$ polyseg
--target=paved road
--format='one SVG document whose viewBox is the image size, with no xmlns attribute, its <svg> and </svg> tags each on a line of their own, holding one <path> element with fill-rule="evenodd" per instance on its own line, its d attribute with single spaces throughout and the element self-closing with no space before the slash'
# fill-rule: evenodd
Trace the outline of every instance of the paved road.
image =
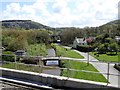
<svg viewBox="0 0 120 90">
<path fill-rule="evenodd" d="M 103 73 L 107 73 L 108 69 L 108 64 L 106 63 L 94 62 L 90 62 L 99 72 Z M 109 78 L 109 80 L 110 84 L 115 86 L 120 87 L 120 76 L 116 76 L 110 75 Z M 114 64 L 110 64 L 110 71 L 109 69 L 110 74 L 115 74 L 119 75 L 118 74 L 120 75 L 120 72 L 113 67 Z M 84 56 L 86 60 L 88 57 L 88 53 L 85 53 L 81 52 L 74 50 L 79 53 L 83 56 Z M 89 60 L 92 61 L 99 61 L 93 57 L 89 55 Z M 103 74 L 106 79 L 107 79 L 107 75 Z"/>
<path fill-rule="evenodd" d="M 47 54 L 48 52 L 48 56 L 50 56 L 51 58 L 51 56 L 55 57 L 56 55 L 55 51 L 52 47 L 50 50 L 49 48 Z"/>
<path fill-rule="evenodd" d="M 45 64 L 49 65 L 58 65 L 58 61 L 52 61 L 52 59 L 55 59 L 51 57 L 54 57 L 56 56 L 55 50 L 52 48 L 50 49 L 48 49 L 48 59 L 50 59 L 51 58 L 51 61 L 47 61 L 47 63 Z M 54 75 L 58 75 L 59 77 L 61 70 L 59 69 L 46 69 L 41 72 L 44 73 Z M 47 59 L 47 58 L 46 57 L 46 59 Z M 56 67 L 57 67 L 58 66 L 56 66 Z"/>
</svg>

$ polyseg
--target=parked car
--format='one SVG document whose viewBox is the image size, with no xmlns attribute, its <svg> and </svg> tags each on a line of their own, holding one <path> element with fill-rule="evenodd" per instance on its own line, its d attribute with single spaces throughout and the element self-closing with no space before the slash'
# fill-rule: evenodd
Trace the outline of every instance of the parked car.
<svg viewBox="0 0 120 90">
<path fill-rule="evenodd" d="M 115 68 L 119 71 L 120 71 L 120 62 L 119 64 L 115 64 L 114 67 Z"/>
</svg>

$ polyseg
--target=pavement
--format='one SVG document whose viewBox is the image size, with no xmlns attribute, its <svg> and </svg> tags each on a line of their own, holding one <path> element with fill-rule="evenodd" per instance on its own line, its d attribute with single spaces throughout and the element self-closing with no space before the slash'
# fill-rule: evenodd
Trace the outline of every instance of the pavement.
<svg viewBox="0 0 120 90">
<path fill-rule="evenodd" d="M 116 87 L 120 87 L 120 77 L 120 72 L 113 67 L 115 65 L 111 63 L 109 66 L 109 72 L 110 74 L 114 74 L 119 75 L 119 76 L 111 75 L 109 75 L 109 80 L 110 84 L 116 86 Z M 103 62 L 105 63 L 101 62 L 89 62 L 101 73 L 107 73 L 108 71 L 108 63 Z M 76 50 L 75 51 L 77 52 L 83 56 L 84 56 L 84 57 L 87 61 L 88 57 L 88 53 L 80 52 Z M 89 61 L 98 61 L 98 60 L 90 55 L 89 56 Z M 107 75 L 105 74 L 102 75 L 107 79 Z"/>
</svg>

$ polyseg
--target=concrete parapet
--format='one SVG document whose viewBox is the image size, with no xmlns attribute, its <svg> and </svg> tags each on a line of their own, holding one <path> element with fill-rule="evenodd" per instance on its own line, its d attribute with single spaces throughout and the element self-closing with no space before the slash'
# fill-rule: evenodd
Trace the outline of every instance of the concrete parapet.
<svg viewBox="0 0 120 90">
<path fill-rule="evenodd" d="M 2 76 L 5 77 L 3 76 L 9 77 L 21 79 L 25 79 L 28 80 L 42 83 L 47 84 L 52 86 L 61 87 L 76 88 L 115 88 L 115 89 L 117 88 L 110 85 L 108 85 L 105 83 L 97 82 L 85 80 L 77 79 L 69 78 L 65 77 L 57 76 L 46 74 L 40 73 L 42 74 L 31 72 L 19 70 L 9 69 L 4 68 L 0 68 L 1 71 L 2 69 Z"/>
</svg>

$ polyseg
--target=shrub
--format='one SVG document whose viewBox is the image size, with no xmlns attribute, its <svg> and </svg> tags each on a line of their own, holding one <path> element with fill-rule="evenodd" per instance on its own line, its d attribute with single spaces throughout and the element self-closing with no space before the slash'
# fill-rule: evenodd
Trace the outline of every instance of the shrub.
<svg viewBox="0 0 120 90">
<path fill-rule="evenodd" d="M 12 62 L 16 61 L 14 60 L 15 58 L 15 54 L 13 52 L 7 51 L 5 52 L 3 52 L 2 59 L 3 60 Z M 5 55 L 6 54 L 8 55 Z"/>
<path fill-rule="evenodd" d="M 84 52 L 90 52 L 94 50 L 94 47 L 92 46 L 77 46 L 77 50 Z"/>
<path fill-rule="evenodd" d="M 33 57 L 23 57 L 21 62 L 27 64 L 38 64 L 39 60 L 39 58 L 35 57 L 37 58 Z"/>
</svg>

